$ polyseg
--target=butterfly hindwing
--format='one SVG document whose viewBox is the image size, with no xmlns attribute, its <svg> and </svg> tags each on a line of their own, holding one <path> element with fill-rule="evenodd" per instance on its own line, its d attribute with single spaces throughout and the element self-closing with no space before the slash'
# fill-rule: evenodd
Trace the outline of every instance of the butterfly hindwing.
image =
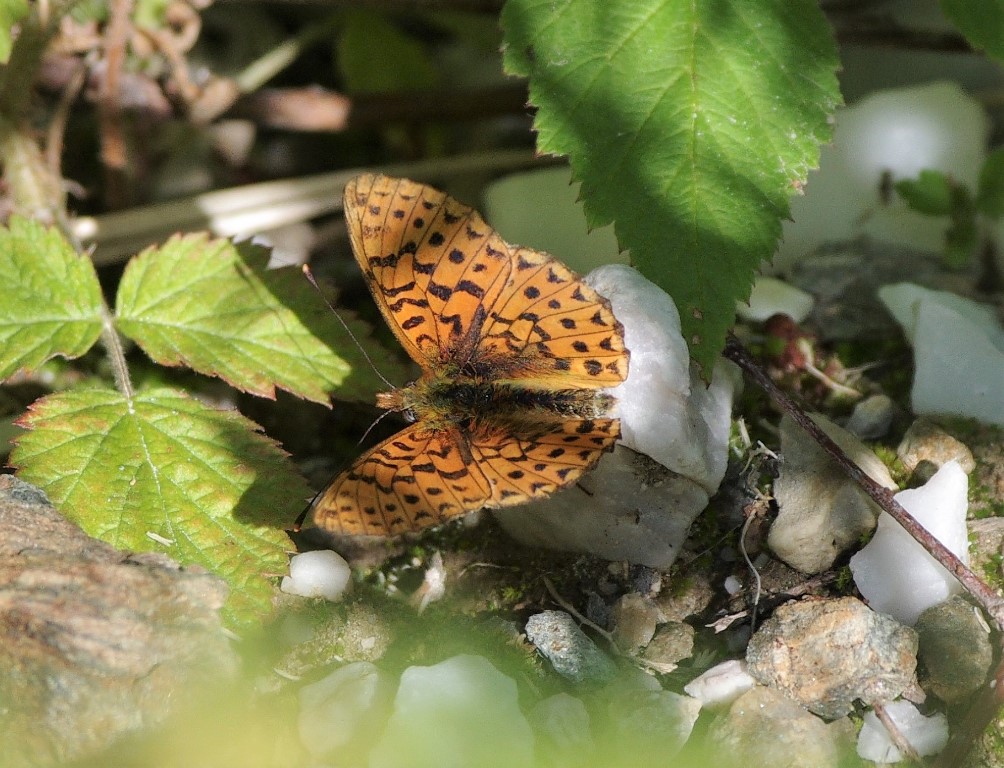
<svg viewBox="0 0 1004 768">
<path fill-rule="evenodd" d="M 427 431 L 419 422 L 387 439 L 356 460 L 352 467 L 337 478 L 315 502 L 315 520 L 320 526 L 344 535 L 390 535 L 421 530 L 484 507 L 499 508 L 540 498 L 570 484 L 591 468 L 619 437 L 619 422 L 613 419 L 569 419 L 555 424 L 541 425 L 518 435 L 486 420 L 468 428 Z"/>
<path fill-rule="evenodd" d="M 314 503 L 314 517 L 317 524 L 338 534 L 387 536 L 429 527 L 482 507 L 491 497 L 490 487 L 479 466 L 460 450 L 463 443 L 455 432 L 448 430 L 430 432 L 417 422 L 374 447 L 358 459 L 330 485 Z"/>
</svg>

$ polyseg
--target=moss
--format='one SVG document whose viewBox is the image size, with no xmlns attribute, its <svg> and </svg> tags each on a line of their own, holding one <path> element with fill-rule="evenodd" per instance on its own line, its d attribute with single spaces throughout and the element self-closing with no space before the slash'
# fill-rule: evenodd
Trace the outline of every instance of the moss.
<svg viewBox="0 0 1004 768">
<path fill-rule="evenodd" d="M 996 553 L 989 556 L 982 564 L 982 569 L 983 580 L 990 586 L 995 589 L 999 589 L 1004 588 L 1004 570 L 1001 569 L 1004 564 L 1004 554 Z"/>
<path fill-rule="evenodd" d="M 909 479 L 910 473 L 899 459 L 895 448 L 884 444 L 873 444 L 869 446 L 875 454 L 886 467 L 889 471 L 894 481 L 898 486 L 902 487 Z"/>
</svg>

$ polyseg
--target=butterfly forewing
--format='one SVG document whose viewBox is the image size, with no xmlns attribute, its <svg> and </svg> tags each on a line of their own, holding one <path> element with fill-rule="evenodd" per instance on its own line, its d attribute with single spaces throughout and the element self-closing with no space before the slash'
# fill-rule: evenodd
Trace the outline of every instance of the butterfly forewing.
<svg viewBox="0 0 1004 768">
<path fill-rule="evenodd" d="M 423 365 L 446 362 L 476 338 L 487 307 L 495 303 L 505 287 L 511 267 L 509 248 L 474 210 L 431 188 L 411 181 L 364 174 L 346 185 L 344 204 L 354 251 L 376 300 L 390 326 L 413 359 Z"/>
<path fill-rule="evenodd" d="M 500 374 L 505 378 L 520 378 L 520 364 L 537 387 L 578 388 L 612 387 L 623 381 L 627 373 L 627 354 L 623 340 L 623 330 L 606 301 L 561 263 L 546 254 L 522 248 L 514 250 L 514 265 L 505 294 L 489 312 L 490 320 L 484 325 L 481 349 L 494 357 L 508 359 L 515 370 Z"/>
</svg>

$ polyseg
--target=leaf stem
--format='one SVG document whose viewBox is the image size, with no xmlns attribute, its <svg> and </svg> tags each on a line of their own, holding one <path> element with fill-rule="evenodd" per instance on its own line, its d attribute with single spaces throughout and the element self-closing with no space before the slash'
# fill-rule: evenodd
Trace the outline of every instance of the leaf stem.
<svg viewBox="0 0 1004 768">
<path fill-rule="evenodd" d="M 734 362 L 813 438 L 870 497 L 932 555 L 944 567 L 952 574 L 984 609 L 999 630 L 1004 629 L 1004 601 L 950 550 L 923 527 L 894 497 L 892 491 L 881 486 L 871 478 L 784 392 L 778 387 L 754 360 L 736 337 L 729 333 L 723 355 Z"/>
<path fill-rule="evenodd" d="M 134 391 L 125 357 L 125 353 L 121 338 L 114 325 L 114 318 L 106 302 L 102 300 L 102 325 L 101 338 L 103 344 L 107 350 L 117 388 L 129 402 L 131 409 L 134 396 Z"/>
</svg>

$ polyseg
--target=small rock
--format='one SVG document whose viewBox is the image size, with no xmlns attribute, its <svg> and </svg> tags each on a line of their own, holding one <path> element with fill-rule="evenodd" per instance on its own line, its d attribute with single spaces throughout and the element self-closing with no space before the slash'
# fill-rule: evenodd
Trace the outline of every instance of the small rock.
<svg viewBox="0 0 1004 768">
<path fill-rule="evenodd" d="M 610 605 L 597 593 L 590 590 L 587 594 L 586 599 L 585 614 L 587 618 L 598 626 L 605 627 L 609 627 L 612 622 L 612 610 Z"/>
<path fill-rule="evenodd" d="M 678 667 L 678 662 L 684 659 L 690 658 L 693 653 L 695 632 L 693 626 L 680 622 L 671 622 L 660 625 L 656 630 L 654 637 L 644 649 L 641 656 L 652 668 L 663 674 L 668 674 Z"/>
<path fill-rule="evenodd" d="M 738 316 L 748 321 L 763 322 L 778 313 L 787 315 L 796 323 L 801 323 L 811 312 L 814 302 L 812 294 L 795 287 L 784 281 L 774 277 L 760 275 L 756 279 L 747 303 L 737 302 L 736 308 Z"/>
<path fill-rule="evenodd" d="M 312 755 L 321 756 L 337 751 L 340 762 L 360 762 L 389 717 L 394 693 L 394 685 L 387 675 L 368 662 L 354 662 L 341 667 L 319 681 L 303 687 L 299 692 L 300 710 L 298 725 L 301 741 Z"/>
<path fill-rule="evenodd" d="M 664 620 L 680 622 L 689 617 L 703 612 L 710 604 L 714 596 L 714 590 L 708 576 L 702 573 L 691 573 L 672 582 L 660 592 L 655 601 Z"/>
<path fill-rule="evenodd" d="M 738 660 L 727 660 L 707 670 L 684 687 L 684 691 L 689 695 L 701 701 L 704 707 L 730 704 L 747 691 L 752 689 L 757 682 L 748 674 L 746 662 Z"/>
<path fill-rule="evenodd" d="M 612 679 L 616 673 L 616 668 L 612 660 L 596 647 L 592 641 L 577 625 L 571 616 L 565 612 L 552 610 L 533 615 L 527 621 L 526 634 L 531 643 L 550 661 L 556 672 L 577 684 L 603 683 Z"/>
<path fill-rule="evenodd" d="M 874 609 L 886 614 L 907 625 L 914 624 L 922 611 L 945 600 L 962 589 L 958 581 L 941 565 L 890 516 L 884 512 L 880 517 L 876 533 L 866 546 L 851 558 L 850 567 L 855 583 L 862 595 Z M 894 497 L 926 530 L 960 558 L 964 563 L 968 562 L 968 541 L 966 527 L 968 500 L 968 478 L 956 461 L 949 461 L 924 486 L 899 492 Z"/>
<path fill-rule="evenodd" d="M 510 768 L 530 768 L 533 764 L 533 735 L 529 725 L 519 708 L 515 681 L 500 672 L 484 657 L 461 654 L 433 666 L 411 666 L 403 672 L 393 706 L 393 711 L 378 742 L 370 753 L 368 768 L 401 768 L 404 755 L 407 768 L 441 768 L 445 766 L 468 766 L 495 765 Z"/>
<path fill-rule="evenodd" d="M 851 480 L 826 452 L 786 415 L 780 422 L 782 461 L 773 489 L 780 509 L 768 535 L 768 544 L 779 558 L 803 573 L 814 574 L 828 569 L 842 552 L 853 545 L 874 528 L 879 509 L 858 485 Z M 896 487 L 887 469 L 873 452 L 852 435 L 821 416 L 812 416 L 817 423 L 870 477 L 886 488 Z"/>
<path fill-rule="evenodd" d="M 687 741 L 700 712 L 701 704 L 698 700 L 661 689 L 648 691 L 640 690 L 629 696 L 615 697 L 607 707 L 610 731 L 605 741 L 610 744 L 615 754 L 631 754 L 630 764 L 639 766 L 652 765 L 665 765 L 666 761 L 678 752 Z"/>
<path fill-rule="evenodd" d="M 967 475 L 975 469 L 975 462 L 972 452 L 965 444 L 953 437 L 929 420 L 921 418 L 916 420 L 907 430 L 897 448 L 897 456 L 908 471 L 913 472 L 922 461 L 930 462 L 939 468 L 949 461 L 956 460 Z"/>
<path fill-rule="evenodd" d="M 820 716 L 835 720 L 851 711 L 854 700 L 859 699 L 867 703 L 894 699 L 913 683 L 918 640 L 916 633 L 885 615 L 874 612 L 857 599 L 847 597 L 833 600 L 813 599 L 788 603 L 778 608 L 766 623 L 751 638 L 746 657 L 749 673 L 759 682 L 782 691 Z"/>
<path fill-rule="evenodd" d="M 735 765 L 750 765 L 783 766 L 787 768 L 838 768 L 842 745 L 841 732 L 832 728 L 778 691 L 757 686 L 734 701 L 725 714 L 719 716 L 711 726 L 709 735 L 713 742 L 722 746 Z"/>
<path fill-rule="evenodd" d="M 579 766 L 589 763 L 595 749 L 595 745 L 591 730 L 590 716 L 583 701 L 566 693 L 560 693 L 539 701 L 529 712 L 529 721 L 536 735 L 537 753 L 537 764 L 551 766 Z"/>
<path fill-rule="evenodd" d="M 660 615 L 658 608 L 653 601 L 637 593 L 628 593 L 620 597 L 613 607 L 611 616 L 613 623 L 612 635 L 615 643 L 624 652 L 634 654 L 649 644 L 655 634 Z"/>
<path fill-rule="evenodd" d="M 845 429 L 862 440 L 873 440 L 883 437 L 888 431 L 894 415 L 894 403 L 888 396 L 881 394 L 875 394 L 856 404 L 850 417 L 845 425 Z"/>
<path fill-rule="evenodd" d="M 959 595 L 926 610 L 920 615 L 915 626 L 919 639 L 918 657 L 926 669 L 926 679 L 922 681 L 924 688 L 948 703 L 953 703 L 963 700 L 983 685 L 993 660 L 993 653 L 987 628 L 976 613 L 976 608 Z"/>
<path fill-rule="evenodd" d="M 347 562 L 336 552 L 329 550 L 316 550 L 294 555 L 289 562 L 290 575 L 282 578 L 280 588 L 285 593 L 302 597 L 321 597 L 332 602 L 340 601 L 350 585 L 351 570 Z"/>
<path fill-rule="evenodd" d="M 947 718 L 943 713 L 936 713 L 928 717 L 921 714 L 913 704 L 907 701 L 896 701 L 885 704 L 884 708 L 889 717 L 895 724 L 900 733 L 921 757 L 937 754 L 947 745 L 949 734 Z M 857 741 L 857 752 L 861 758 L 883 764 L 895 763 L 904 759 L 898 748 L 894 745 L 884 725 L 871 710 L 864 715 L 862 727 Z"/>
</svg>

